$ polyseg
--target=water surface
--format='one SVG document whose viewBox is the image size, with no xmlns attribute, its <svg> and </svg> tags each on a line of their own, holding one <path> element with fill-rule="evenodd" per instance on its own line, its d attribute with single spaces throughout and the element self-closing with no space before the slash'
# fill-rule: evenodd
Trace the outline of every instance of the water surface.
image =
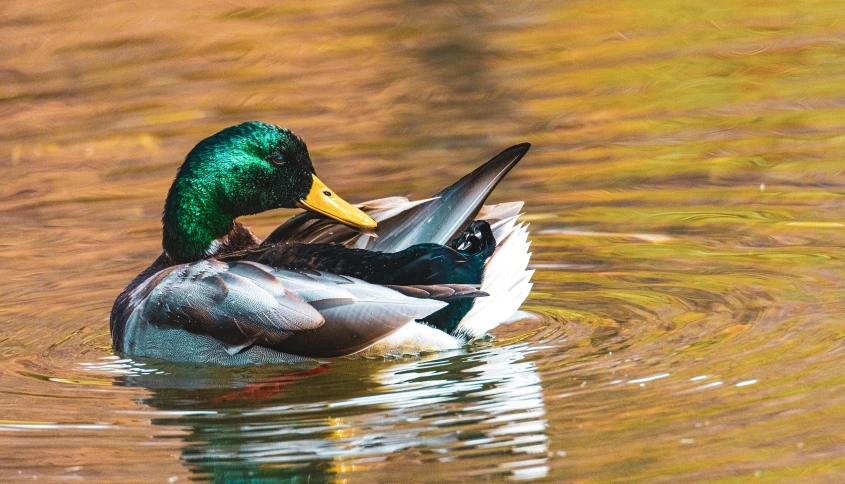
<svg viewBox="0 0 845 484">
<path fill-rule="evenodd" d="M 841 2 L 549 2 L 286 2 L 282 5 L 210 2 L 194 7 L 151 0 L 100 5 L 79 1 L 7 3 L 0 14 L 0 224 L 5 228 L 0 257 L 0 479 L 147 482 L 206 480 L 222 482 L 370 482 L 526 479 L 573 482 L 836 482 L 845 464 L 845 383 L 843 346 L 845 211 L 845 31 Z M 128 360 L 110 352 L 107 315 L 115 296 L 160 250 L 160 215 L 164 197 L 181 158 L 198 140 L 228 125 L 252 119 L 287 125 L 307 140 L 319 175 L 346 198 L 355 202 L 394 194 L 427 197 L 510 144 L 529 140 L 535 147 L 494 194 L 493 201 L 525 200 L 531 231 L 535 285 L 521 318 L 462 351 L 413 359 L 331 362 L 325 365 L 224 369 Z M 262 237 L 295 211 L 280 210 L 244 220 Z"/>
</svg>

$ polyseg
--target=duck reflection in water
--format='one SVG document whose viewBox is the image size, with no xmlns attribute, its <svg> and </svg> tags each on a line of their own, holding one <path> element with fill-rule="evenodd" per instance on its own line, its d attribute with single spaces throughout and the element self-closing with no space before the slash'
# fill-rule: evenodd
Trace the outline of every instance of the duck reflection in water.
<svg viewBox="0 0 845 484">
<path fill-rule="evenodd" d="M 387 477 L 388 460 L 426 464 L 427 472 L 437 472 L 438 467 L 465 456 L 494 453 L 501 456 L 494 465 L 467 470 L 479 476 L 542 476 L 546 472 L 547 446 L 545 411 L 541 382 L 534 363 L 525 359 L 530 349 L 523 345 L 484 348 L 473 353 L 456 352 L 400 363 L 388 360 L 337 360 L 328 365 L 315 365 L 279 373 L 279 367 L 215 368 L 156 363 L 157 370 L 121 376 L 120 384 L 149 388 L 151 395 L 141 402 L 156 409 L 152 424 L 185 429 L 182 459 L 198 478 L 222 482 L 329 481 L 355 474 L 376 480 Z"/>
</svg>

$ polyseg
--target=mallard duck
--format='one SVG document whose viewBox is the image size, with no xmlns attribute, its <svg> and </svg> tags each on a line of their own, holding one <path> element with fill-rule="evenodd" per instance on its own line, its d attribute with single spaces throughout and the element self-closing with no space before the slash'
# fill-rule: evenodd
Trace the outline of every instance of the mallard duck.
<svg viewBox="0 0 845 484">
<path fill-rule="evenodd" d="M 128 285 L 115 302 L 109 319 L 114 351 L 130 356 L 206 364 L 235 365 L 288 362 L 362 354 L 371 356 L 412 354 L 453 349 L 481 336 L 514 314 L 532 289 L 526 226 L 515 223 L 523 202 L 482 206 L 488 195 L 531 146 L 527 143 L 513 146 L 431 198 L 417 201 L 395 196 L 351 206 L 317 178 L 305 142 L 288 129 L 259 122 L 248 122 L 222 130 L 197 144 L 186 157 L 168 193 L 163 212 L 163 253 Z M 283 207 L 304 209 L 261 241 L 236 218 Z"/>
</svg>

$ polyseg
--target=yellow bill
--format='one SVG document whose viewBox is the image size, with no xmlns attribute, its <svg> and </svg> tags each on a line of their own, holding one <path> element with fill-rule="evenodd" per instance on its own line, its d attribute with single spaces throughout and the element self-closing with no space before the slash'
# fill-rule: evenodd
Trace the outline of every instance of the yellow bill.
<svg viewBox="0 0 845 484">
<path fill-rule="evenodd" d="M 370 235 L 375 235 L 377 224 L 369 215 L 345 201 L 328 188 L 319 178 L 313 175 L 313 183 L 309 193 L 305 198 L 298 201 L 297 205 L 301 208 L 327 216 L 360 232 Z"/>
</svg>

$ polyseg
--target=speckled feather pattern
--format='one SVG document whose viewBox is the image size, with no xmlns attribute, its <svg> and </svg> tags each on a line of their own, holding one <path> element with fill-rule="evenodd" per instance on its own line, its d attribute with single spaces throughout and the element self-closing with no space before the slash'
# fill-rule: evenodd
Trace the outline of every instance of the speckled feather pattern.
<svg viewBox="0 0 845 484">
<path fill-rule="evenodd" d="M 212 259 L 168 267 L 156 273 L 129 293 L 122 348 L 131 355 L 179 361 L 230 364 L 258 358 L 269 361 L 288 361 L 297 348 L 293 341 L 306 339 L 311 343 L 301 352 L 314 357 L 343 355 L 365 348 L 411 322 L 444 307 L 446 303 L 428 298 L 410 297 L 392 289 L 367 283 L 356 279 L 329 274 L 307 273 L 279 270 L 248 261 L 227 263 Z M 437 290 L 455 295 L 459 291 Z"/>
</svg>

